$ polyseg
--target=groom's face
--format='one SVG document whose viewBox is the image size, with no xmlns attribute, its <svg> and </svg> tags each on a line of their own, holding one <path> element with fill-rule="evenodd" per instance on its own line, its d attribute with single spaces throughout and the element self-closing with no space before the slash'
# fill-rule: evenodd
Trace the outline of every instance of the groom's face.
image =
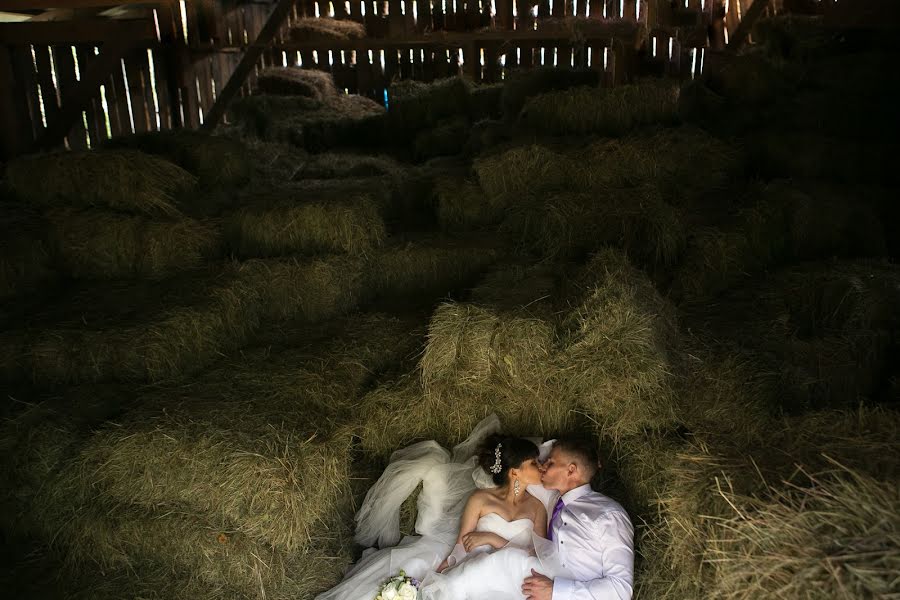
<svg viewBox="0 0 900 600">
<path fill-rule="evenodd" d="M 558 490 L 562 492 L 567 491 L 570 487 L 570 474 L 572 462 L 568 456 L 564 452 L 557 448 L 553 448 L 548 458 L 542 465 L 542 473 L 541 482 L 546 489 Z"/>
</svg>

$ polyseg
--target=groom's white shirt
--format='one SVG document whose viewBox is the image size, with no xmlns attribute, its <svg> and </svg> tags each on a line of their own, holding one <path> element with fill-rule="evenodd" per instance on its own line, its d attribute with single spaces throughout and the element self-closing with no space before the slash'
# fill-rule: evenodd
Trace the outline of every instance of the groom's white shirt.
<svg viewBox="0 0 900 600">
<path fill-rule="evenodd" d="M 632 597 L 633 583 L 633 529 L 629 516 L 619 503 L 591 489 L 589 485 L 583 485 L 568 492 L 562 496 L 565 505 L 558 518 L 553 524 L 553 539 L 561 564 L 574 577 L 570 579 L 559 577 L 554 578 L 552 600 L 628 600 Z M 559 496 L 555 494 L 540 493 L 535 486 L 529 486 L 529 492 L 547 502 L 549 519 Z"/>
</svg>

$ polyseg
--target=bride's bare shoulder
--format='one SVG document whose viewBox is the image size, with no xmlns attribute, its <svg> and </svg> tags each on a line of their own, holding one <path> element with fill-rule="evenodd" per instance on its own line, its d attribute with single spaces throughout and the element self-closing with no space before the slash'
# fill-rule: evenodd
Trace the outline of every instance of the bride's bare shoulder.
<svg viewBox="0 0 900 600">
<path fill-rule="evenodd" d="M 546 508 L 543 502 L 539 499 L 533 495 L 529 494 L 528 501 L 530 508 L 535 511 L 535 514 L 546 514 Z"/>
</svg>

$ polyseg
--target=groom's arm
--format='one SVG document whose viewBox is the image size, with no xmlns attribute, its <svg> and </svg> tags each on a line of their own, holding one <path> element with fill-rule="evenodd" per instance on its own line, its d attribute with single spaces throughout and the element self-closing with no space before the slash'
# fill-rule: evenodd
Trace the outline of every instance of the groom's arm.
<svg viewBox="0 0 900 600">
<path fill-rule="evenodd" d="M 605 516 L 597 525 L 597 544 L 599 548 L 603 576 L 589 581 L 576 581 L 559 577 L 554 579 L 553 584 L 552 600 L 630 600 L 633 592 L 633 528 L 626 514 L 615 512 Z"/>
</svg>

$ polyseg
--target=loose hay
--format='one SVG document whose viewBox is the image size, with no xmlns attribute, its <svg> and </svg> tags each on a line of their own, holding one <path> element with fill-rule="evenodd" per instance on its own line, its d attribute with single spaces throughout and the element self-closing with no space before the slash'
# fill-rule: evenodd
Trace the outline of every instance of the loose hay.
<svg viewBox="0 0 900 600">
<path fill-rule="evenodd" d="M 579 87 L 563 91 L 546 93 L 528 99 L 519 118 L 528 127 L 545 134 L 558 135 L 576 134 L 580 135 L 589 134 L 620 136 L 632 129 L 645 125 L 671 123 L 676 120 L 678 103 L 679 87 L 674 81 L 652 81 L 646 83 L 603 88 Z"/>
<path fill-rule="evenodd" d="M 269 194 L 258 199 L 247 198 L 248 205 L 225 218 L 226 239 L 235 253 L 243 257 L 261 257 L 291 254 L 340 253 L 363 255 L 382 245 L 387 234 L 379 205 L 372 198 L 362 195 L 341 200 L 295 201 L 290 198 L 296 194 Z"/>
<path fill-rule="evenodd" d="M 432 128 L 421 131 L 416 135 L 413 144 L 413 154 L 418 161 L 439 156 L 455 155 L 461 153 L 468 140 L 470 127 L 468 119 L 464 117 L 457 117 L 441 120 Z"/>
<path fill-rule="evenodd" d="M 326 72 L 313 69 L 304 69 L 293 67 L 273 67 L 261 71 L 257 77 L 256 86 L 259 93 L 294 96 L 301 96 L 320 100 L 338 95 L 332 75 Z"/>
<path fill-rule="evenodd" d="M 61 270 L 76 278 L 98 279 L 141 278 L 160 279 L 180 271 L 198 267 L 205 261 L 221 253 L 221 236 L 215 223 L 182 218 L 174 221 L 156 220 L 110 212 L 57 210 L 50 212 L 51 230 L 50 236 L 54 257 Z"/>
<path fill-rule="evenodd" d="M 357 177 L 392 176 L 400 176 L 403 171 L 403 166 L 393 159 L 387 156 L 376 156 L 360 154 L 338 153 L 322 153 L 310 157 L 304 163 L 293 178 L 312 179 L 323 179 Z"/>
<path fill-rule="evenodd" d="M 176 165 L 154 156 L 131 150 L 96 150 L 92 151 L 64 152 L 28 156 L 11 161 L 7 166 L 7 176 L 10 187 L 17 196 L 24 200 L 46 208 L 81 207 L 101 206 L 138 214 L 174 216 L 179 214 L 177 202 L 196 186 L 197 179 Z"/>
</svg>

